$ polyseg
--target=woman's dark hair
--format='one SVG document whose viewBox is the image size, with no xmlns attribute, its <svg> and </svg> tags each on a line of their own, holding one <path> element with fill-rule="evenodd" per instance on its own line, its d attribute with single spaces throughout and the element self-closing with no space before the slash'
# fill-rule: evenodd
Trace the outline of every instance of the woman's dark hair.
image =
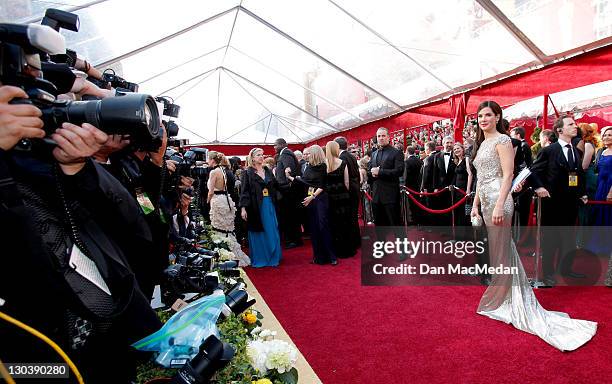
<svg viewBox="0 0 612 384">
<path fill-rule="evenodd" d="M 491 109 L 494 114 L 500 117 L 496 125 L 496 129 L 499 133 L 508 135 L 503 126 L 503 114 L 502 109 L 499 104 L 494 101 L 484 101 L 479 105 L 477 110 L 477 114 L 483 109 L 487 107 Z M 475 159 L 479 148 L 481 144 L 484 140 L 484 133 L 479 125 L 476 132 L 476 138 L 472 153 L 472 159 Z"/>
</svg>

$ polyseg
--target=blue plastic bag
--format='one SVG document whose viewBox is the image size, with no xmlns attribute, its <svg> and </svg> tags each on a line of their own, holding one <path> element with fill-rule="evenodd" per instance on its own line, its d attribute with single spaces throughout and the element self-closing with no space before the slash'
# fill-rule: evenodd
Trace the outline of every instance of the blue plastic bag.
<svg viewBox="0 0 612 384">
<path fill-rule="evenodd" d="M 158 352 L 155 362 L 167 368 L 174 368 L 181 367 L 198 353 L 200 344 L 210 335 L 220 336 L 216 325 L 222 307 L 225 303 L 225 294 L 220 289 L 212 294 L 201 298 L 191 303 L 171 317 L 160 330 L 131 345 L 137 350 Z"/>
</svg>

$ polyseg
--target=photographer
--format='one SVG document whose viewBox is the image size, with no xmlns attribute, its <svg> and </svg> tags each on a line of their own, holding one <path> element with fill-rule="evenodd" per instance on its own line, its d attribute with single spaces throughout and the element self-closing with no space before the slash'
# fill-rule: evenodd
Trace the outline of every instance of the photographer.
<svg viewBox="0 0 612 384">
<path fill-rule="evenodd" d="M 65 123 L 49 136 L 57 145 L 51 150 L 18 151 L 13 149 L 22 138 L 41 138 L 45 135 L 39 109 L 31 105 L 12 105 L 7 103 L 14 98 L 27 98 L 24 92 L 14 87 L 0 86 L 0 167 L 1 177 L 0 234 L 4 248 L 3 266 L 0 270 L 0 296 L 5 302 L 0 310 L 42 332 L 54 341 L 74 359 L 87 383 L 127 382 L 133 377 L 135 364 L 128 345 L 155 330 L 161 325 L 138 286 L 127 260 L 126 248 L 124 239 L 130 237 L 140 242 L 150 241 L 150 234 L 136 203 L 112 176 L 89 158 L 107 141 L 107 135 L 92 125 L 85 123 L 81 126 Z M 57 355 L 35 338 L 6 322 L 0 322 L 1 355 L 4 362 L 47 362 L 60 361 Z"/>
<path fill-rule="evenodd" d="M 164 130 L 161 145 L 157 151 L 145 151 L 133 148 L 125 138 L 115 138 L 107 143 L 101 153 L 97 154 L 97 160 L 103 162 L 108 152 L 107 169 L 114 175 L 136 200 L 145 216 L 146 222 L 151 232 L 153 240 L 149 247 L 141 250 L 147 256 L 132 263 L 145 296 L 151 299 L 155 285 L 160 283 L 163 271 L 168 265 L 169 239 L 169 231 L 168 218 L 173 214 L 162 209 L 162 194 L 167 173 L 166 164 L 163 157 L 166 145 L 166 135 Z"/>
<path fill-rule="evenodd" d="M 172 222 L 170 236 L 172 243 L 184 243 L 192 241 L 196 238 L 190 206 L 193 199 L 192 195 L 193 191 L 192 189 L 186 189 L 181 195 L 181 197 L 177 211 L 172 217 Z"/>
</svg>

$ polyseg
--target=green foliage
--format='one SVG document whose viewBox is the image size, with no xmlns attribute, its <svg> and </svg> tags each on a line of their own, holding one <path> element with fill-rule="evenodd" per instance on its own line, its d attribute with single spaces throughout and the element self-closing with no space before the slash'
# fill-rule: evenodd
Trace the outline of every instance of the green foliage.
<svg viewBox="0 0 612 384">
<path fill-rule="evenodd" d="M 255 370 L 251 365 L 246 352 L 247 343 L 250 339 L 250 335 L 245 327 L 245 324 L 240 317 L 232 315 L 222 323 L 218 327 L 223 341 L 230 343 L 235 350 L 235 354 L 230 364 L 217 373 L 215 381 L 219 383 L 228 383 L 233 382 L 250 384 L 252 380 L 259 379 Z"/>
<path fill-rule="evenodd" d="M 533 143 L 539 143 L 539 134 L 541 133 L 542 129 L 541 127 L 536 127 L 534 130 L 534 131 L 530 137 Z"/>
</svg>

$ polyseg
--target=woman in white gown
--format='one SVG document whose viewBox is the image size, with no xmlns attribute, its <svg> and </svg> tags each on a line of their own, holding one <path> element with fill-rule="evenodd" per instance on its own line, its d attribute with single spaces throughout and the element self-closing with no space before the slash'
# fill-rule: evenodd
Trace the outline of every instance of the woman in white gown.
<svg viewBox="0 0 612 384">
<path fill-rule="evenodd" d="M 210 217 L 213 230 L 219 235 L 225 238 L 229 245 L 231 251 L 234 255 L 240 266 L 246 266 L 250 265 L 250 259 L 242 250 L 235 237 L 234 232 L 234 222 L 236 210 L 234 202 L 229 195 L 228 190 L 228 172 L 229 163 L 223 154 L 215 151 L 208 151 L 208 164 L 212 169 L 209 174 L 207 202 L 210 204 Z"/>
<path fill-rule="evenodd" d="M 502 111 L 499 105 L 491 100 L 480 104 L 478 108 L 478 120 L 479 128 L 476 141 L 476 151 L 473 163 L 477 171 L 477 188 L 471 216 L 476 221 L 484 219 L 488 234 L 490 262 L 489 266 L 517 267 L 518 273 L 493 275 L 491 284 L 481 299 L 477 313 L 511 324 L 518 329 L 537 335 L 548 343 L 562 351 L 574 350 L 583 345 L 593 337 L 597 328 L 597 323 L 589 321 L 572 319 L 565 313 L 544 310 L 539 303 L 529 283 L 511 235 L 511 222 L 513 211 L 513 201 L 510 192 L 512 182 L 514 154 L 510 139 L 501 127 Z M 483 215 L 481 219 L 478 209 L 479 204 Z"/>
</svg>

